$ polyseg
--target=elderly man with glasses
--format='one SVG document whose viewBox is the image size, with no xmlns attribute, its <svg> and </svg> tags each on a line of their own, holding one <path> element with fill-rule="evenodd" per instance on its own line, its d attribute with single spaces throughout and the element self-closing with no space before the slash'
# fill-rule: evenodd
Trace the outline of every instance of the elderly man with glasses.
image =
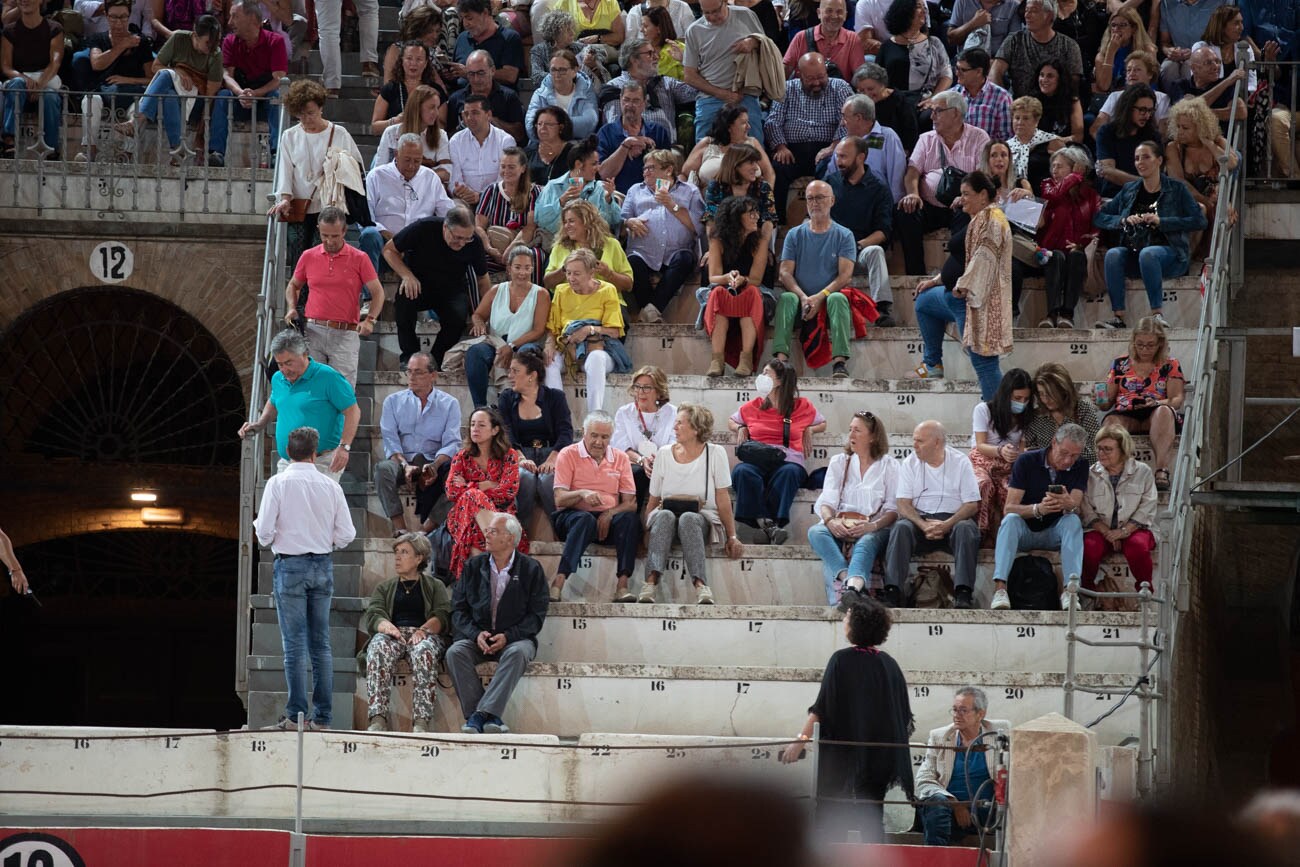
<svg viewBox="0 0 1300 867">
<path fill-rule="evenodd" d="M 378 274 L 388 269 L 382 255 L 383 245 L 409 224 L 428 217 L 445 217 L 455 203 L 449 196 L 435 171 L 423 165 L 424 144 L 418 133 L 406 133 L 399 138 L 394 160 L 371 170 L 365 180 L 370 213 L 375 225 L 362 228 L 358 245 L 370 258 Z"/>
<path fill-rule="evenodd" d="M 698 94 L 696 89 L 675 78 L 658 74 L 658 52 L 645 40 L 639 37 L 626 40 L 620 49 L 620 62 L 624 71 L 601 88 L 602 120 L 607 123 L 618 119 L 621 112 L 620 100 L 616 98 L 625 84 L 632 82 L 641 84 L 645 89 L 647 104 L 643 112 L 644 119 L 666 129 L 673 144 L 677 143 L 677 120 L 678 106 L 688 106 L 696 101 Z"/>
<path fill-rule="evenodd" d="M 952 723 L 932 730 L 929 734 L 925 759 L 915 775 L 916 799 L 926 804 L 920 808 L 925 845 L 947 846 L 958 833 L 976 834 L 977 824 L 986 824 L 993 809 L 991 805 L 976 805 L 974 801 L 991 801 L 993 796 L 992 773 L 988 758 L 993 732 L 1010 730 L 1010 721 L 987 719 L 987 696 L 983 690 L 974 686 L 963 686 L 956 690 L 951 711 Z"/>
</svg>

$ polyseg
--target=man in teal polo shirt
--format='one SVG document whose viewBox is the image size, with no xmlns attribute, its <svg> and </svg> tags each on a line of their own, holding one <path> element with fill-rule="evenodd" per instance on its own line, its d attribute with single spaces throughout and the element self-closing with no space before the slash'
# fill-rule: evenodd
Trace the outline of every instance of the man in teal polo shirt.
<svg viewBox="0 0 1300 867">
<path fill-rule="evenodd" d="M 300 427 L 310 427 L 319 432 L 320 441 L 316 461 L 316 467 L 337 481 L 347 465 L 352 441 L 359 425 L 360 411 L 353 388 L 341 374 L 326 364 L 311 360 L 306 341 L 295 329 L 285 329 L 272 339 L 270 350 L 279 370 L 272 379 L 270 396 L 259 418 L 242 426 L 239 432 L 241 438 L 264 429 L 273 421 L 277 422 L 277 450 L 280 456 L 277 471 L 283 471 L 288 464 L 288 433 Z"/>
</svg>

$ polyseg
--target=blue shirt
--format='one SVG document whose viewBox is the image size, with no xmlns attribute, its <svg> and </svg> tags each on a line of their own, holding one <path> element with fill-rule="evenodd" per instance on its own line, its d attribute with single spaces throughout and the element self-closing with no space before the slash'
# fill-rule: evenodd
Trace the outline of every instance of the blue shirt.
<svg viewBox="0 0 1300 867">
<path fill-rule="evenodd" d="M 548 182 L 543 188 L 537 200 L 534 211 L 534 220 L 539 228 L 554 235 L 558 233 L 561 225 L 561 195 L 569 188 L 571 172 L 566 173 Z M 606 191 L 600 180 L 593 180 L 584 187 L 578 198 L 593 204 L 609 225 L 611 232 L 616 231 L 621 222 L 619 206 Z"/>
<path fill-rule="evenodd" d="M 1088 465 L 1081 456 L 1068 470 L 1056 470 L 1049 466 L 1046 459 L 1049 448 L 1026 451 L 1014 462 L 1007 487 L 1022 490 L 1021 505 L 1030 506 L 1042 502 L 1047 492 L 1047 487 L 1054 484 L 1063 485 L 1067 492 L 1086 489 L 1088 481 Z M 1040 531 L 1052 526 L 1059 520 L 1061 513 L 1045 514 L 1040 518 L 1027 517 L 1026 522 L 1033 531 Z"/>
<path fill-rule="evenodd" d="M 700 238 L 703 234 L 702 216 L 704 211 L 704 204 L 698 188 L 694 184 L 675 182 L 669 192 L 670 197 L 691 219 L 693 229 L 687 229 L 676 214 L 658 202 L 645 183 L 637 183 L 627 192 L 621 213 L 622 219 L 637 218 L 645 222 L 648 232 L 643 238 L 629 234 L 627 249 L 628 256 L 638 256 L 651 270 L 660 271 L 672 255 L 685 249 L 698 256 Z"/>
<path fill-rule="evenodd" d="M 1192 45 L 1200 40 L 1215 9 L 1224 4 L 1226 0 L 1162 0 L 1160 11 L 1160 33 L 1169 35 L 1175 47 L 1191 49 Z"/>
<path fill-rule="evenodd" d="M 958 801 L 965 801 L 973 798 L 977 792 L 990 799 L 993 791 L 988 787 L 981 793 L 981 787 L 990 780 L 987 762 L 987 752 L 972 750 L 969 754 L 969 762 L 967 762 L 967 751 L 963 748 L 955 751 L 951 777 L 946 790 Z M 968 790 L 966 777 L 969 776 L 970 785 Z"/>
<path fill-rule="evenodd" d="M 357 404 L 354 389 L 340 373 L 326 364 L 310 359 L 308 365 L 300 377 L 291 384 L 279 370 L 272 378 L 270 400 L 276 411 L 276 433 L 277 449 L 281 457 L 288 460 L 287 443 L 290 433 L 300 427 L 311 427 L 319 433 L 318 453 L 332 451 L 339 445 L 344 425 L 343 411 Z"/>
<path fill-rule="evenodd" d="M 521 37 L 515 31 L 498 26 L 495 32 L 481 42 L 475 42 L 467 30 L 463 30 L 458 36 L 454 52 L 455 61 L 464 64 L 472 50 L 484 50 L 491 56 L 497 69 L 507 66 L 523 71 L 525 65 Z"/>
<path fill-rule="evenodd" d="M 385 459 L 399 453 L 409 461 L 419 454 L 430 460 L 440 454 L 452 459 L 461 448 L 461 409 L 458 401 L 447 393 L 433 389 L 422 407 L 419 397 L 409 388 L 390 395 L 384 400 L 380 425 Z"/>
<path fill-rule="evenodd" d="M 856 263 L 856 243 L 850 230 L 832 221 L 828 231 L 819 234 L 812 230 L 811 223 L 807 221 L 787 232 L 780 260 L 795 262 L 794 277 L 800 288 L 808 295 L 818 293 L 838 277 L 840 257 Z"/>
<path fill-rule="evenodd" d="M 598 133 L 597 145 L 599 157 L 602 162 L 612 155 L 629 135 L 623 128 L 621 117 L 602 126 Z M 643 176 L 643 162 L 646 151 L 642 151 L 642 156 L 634 158 L 628 156 L 625 160 L 622 168 L 614 180 L 616 189 L 624 194 L 635 184 L 641 181 Z M 672 143 L 671 138 L 667 130 L 655 123 L 643 119 L 640 135 L 650 137 L 655 143 L 656 150 L 670 147 Z"/>
</svg>

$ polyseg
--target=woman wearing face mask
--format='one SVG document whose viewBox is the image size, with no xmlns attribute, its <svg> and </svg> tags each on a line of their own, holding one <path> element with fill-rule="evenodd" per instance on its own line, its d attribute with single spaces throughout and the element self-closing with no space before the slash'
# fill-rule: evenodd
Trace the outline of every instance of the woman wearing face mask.
<svg viewBox="0 0 1300 867">
<path fill-rule="evenodd" d="M 754 381 L 755 397 L 740 407 L 729 420 L 729 428 L 736 434 L 737 448 L 750 441 L 780 449 L 782 459 L 765 467 L 742 459 L 732 470 L 733 487 L 736 492 L 736 518 L 742 541 L 748 544 L 783 544 L 788 537 L 789 513 L 795 494 L 806 478 L 804 456 L 811 445 L 812 435 L 826 430 L 826 418 L 806 399 L 798 396 L 796 372 L 790 363 L 773 358 Z"/>
<path fill-rule="evenodd" d="M 1023 369 L 1013 368 L 1004 375 L 993 398 L 975 405 L 972 420 L 973 445 L 970 450 L 970 458 L 979 487 L 981 498 L 977 521 L 982 537 L 991 544 L 1003 517 L 1008 482 L 1012 466 L 1023 450 L 1023 430 L 1033 406 L 1033 384 L 1029 374 Z"/>
</svg>

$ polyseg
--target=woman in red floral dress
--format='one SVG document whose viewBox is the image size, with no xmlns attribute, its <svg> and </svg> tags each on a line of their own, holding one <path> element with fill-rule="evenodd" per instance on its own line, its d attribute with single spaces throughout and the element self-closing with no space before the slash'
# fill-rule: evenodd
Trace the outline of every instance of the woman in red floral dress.
<svg viewBox="0 0 1300 867">
<path fill-rule="evenodd" d="M 495 408 L 481 408 L 474 411 L 469 420 L 469 443 L 453 458 L 446 484 L 446 496 L 454 504 L 445 524 L 453 539 L 450 573 L 457 580 L 466 559 L 486 549 L 482 527 L 490 521 L 492 513 L 505 512 L 514 513 L 519 481 L 519 453 L 511 448 L 502 417 Z M 525 534 L 519 541 L 518 551 L 528 553 L 528 542 Z"/>
</svg>

